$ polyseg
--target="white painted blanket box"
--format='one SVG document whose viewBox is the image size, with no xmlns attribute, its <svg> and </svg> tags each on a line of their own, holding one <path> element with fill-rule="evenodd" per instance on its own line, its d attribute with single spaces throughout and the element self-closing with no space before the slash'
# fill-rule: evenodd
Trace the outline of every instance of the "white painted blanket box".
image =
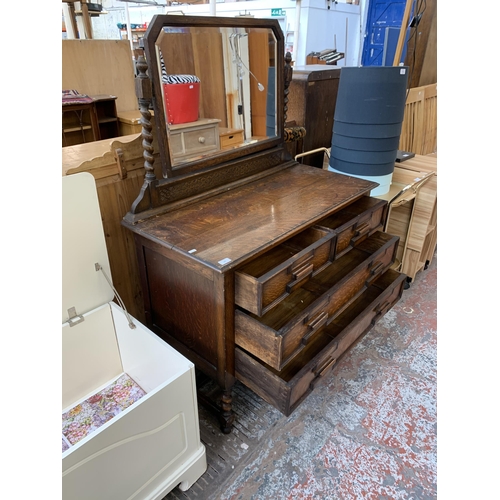
<svg viewBox="0 0 500 500">
<path fill-rule="evenodd" d="M 205 472 L 207 466 L 205 448 L 200 439 L 194 365 L 113 302 L 114 293 L 94 178 L 90 173 L 80 173 L 62 178 L 63 240 L 62 349 L 62 409 L 63 413 L 62 494 L 64 500 L 104 500 L 161 499 L 178 484 L 185 491 Z"/>
</svg>

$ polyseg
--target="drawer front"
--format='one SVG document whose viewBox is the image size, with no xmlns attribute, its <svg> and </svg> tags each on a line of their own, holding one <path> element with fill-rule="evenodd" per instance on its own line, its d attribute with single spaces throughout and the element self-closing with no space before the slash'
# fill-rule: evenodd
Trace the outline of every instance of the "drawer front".
<svg viewBox="0 0 500 500">
<path fill-rule="evenodd" d="M 279 370 L 311 342 L 322 328 L 328 324 L 356 299 L 374 280 L 390 267 L 394 260 L 398 239 L 382 233 L 376 233 L 360 245 L 359 249 L 331 264 L 316 276 L 312 278 L 293 294 L 262 318 L 250 315 L 238 310 L 235 313 L 235 342 L 270 366 Z"/>
<path fill-rule="evenodd" d="M 375 198 L 363 197 L 335 214 L 324 219 L 313 227 L 306 230 L 237 271 L 235 276 L 235 301 L 237 305 L 254 314 L 261 316 L 267 312 L 321 270 L 323 266 L 343 255 L 355 245 L 376 231 L 382 229 L 382 219 L 386 202 Z M 301 253 L 285 252 L 287 247 L 300 249 Z M 317 239 L 321 237 L 325 237 L 321 242 Z"/>
<path fill-rule="evenodd" d="M 218 147 L 218 134 L 215 126 L 191 131 L 183 131 L 185 152 L 188 153 L 194 153 L 207 150 L 208 149 L 212 150 Z"/>
<path fill-rule="evenodd" d="M 359 265 L 343 279 L 337 283 L 311 308 L 311 312 L 282 332 L 283 343 L 281 353 L 281 366 L 289 361 L 300 350 L 312 340 L 321 327 L 329 323 L 337 316 L 367 288 L 377 277 L 390 268 L 395 258 L 398 239 L 393 237 L 390 242 L 374 252 L 366 261 Z M 317 283 L 311 283 L 313 287 Z"/>
<path fill-rule="evenodd" d="M 306 230 L 235 272 L 235 301 L 237 305 L 254 314 L 261 316 L 275 306 L 314 275 L 319 272 L 332 260 L 335 246 L 335 234 L 320 228 L 313 227 Z"/>
<path fill-rule="evenodd" d="M 221 135 L 220 138 L 220 143 L 221 149 L 241 144 L 243 143 L 243 131 L 234 131 L 233 133 Z"/>
<path fill-rule="evenodd" d="M 381 290 L 378 301 L 364 313 L 359 315 L 353 322 L 348 320 L 349 315 L 336 319 L 329 327 L 325 329 L 324 333 L 335 339 L 337 344 L 335 354 L 338 358 L 352 346 L 364 332 L 368 331 L 373 326 L 396 304 L 402 296 L 406 275 L 397 272 L 391 269 L 382 275 L 371 287 Z"/>
<path fill-rule="evenodd" d="M 344 353 L 376 323 L 399 299 L 403 291 L 405 276 L 393 270 L 388 270 L 374 283 L 352 304 L 328 326 L 323 327 L 315 340 L 295 359 L 286 365 L 279 371 L 272 368 L 242 349 L 236 347 L 236 377 L 260 396 L 287 416 L 293 411 L 314 388 L 319 381 L 328 375 L 340 357 Z"/>
<path fill-rule="evenodd" d="M 335 258 L 342 256 L 357 244 L 376 231 L 383 229 L 383 217 L 385 208 L 387 204 L 384 200 L 368 197 L 364 197 L 339 212 L 319 222 L 318 225 L 337 231 L 337 241 Z"/>
<path fill-rule="evenodd" d="M 332 339 L 328 345 L 324 348 L 320 352 L 302 371 L 298 373 L 291 388 L 289 405 L 292 410 L 301 402 L 303 398 L 313 390 L 316 384 L 328 374 L 340 357 L 352 347 L 356 341 L 366 334 L 376 323 L 387 312 L 399 301 L 403 291 L 405 276 L 388 269 L 388 275 L 382 280 L 388 288 L 379 288 L 380 294 L 376 301 L 371 303 L 364 311 L 353 318 L 350 310 L 338 323 L 334 323 L 325 328 L 322 333 Z M 354 311 L 359 308 L 359 304 L 355 304 Z M 320 341 L 318 345 L 323 345 Z"/>
<path fill-rule="evenodd" d="M 171 151 L 174 156 L 182 154 L 184 150 L 182 142 L 182 135 L 179 133 L 171 133 L 169 140 L 169 144 Z"/>
</svg>

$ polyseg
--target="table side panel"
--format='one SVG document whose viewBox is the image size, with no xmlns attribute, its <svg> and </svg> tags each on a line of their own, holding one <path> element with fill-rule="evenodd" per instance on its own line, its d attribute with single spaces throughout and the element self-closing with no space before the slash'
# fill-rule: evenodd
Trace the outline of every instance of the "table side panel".
<svg viewBox="0 0 500 500">
<path fill-rule="evenodd" d="M 158 327 L 186 346 L 191 351 L 209 361 L 215 366 L 217 365 L 219 336 L 223 336 L 224 331 L 219 326 L 224 323 L 218 316 L 218 292 L 215 287 L 217 283 L 149 248 L 143 247 L 145 265 L 147 276 L 147 287 L 150 310 L 146 312 L 152 326 Z"/>
</svg>

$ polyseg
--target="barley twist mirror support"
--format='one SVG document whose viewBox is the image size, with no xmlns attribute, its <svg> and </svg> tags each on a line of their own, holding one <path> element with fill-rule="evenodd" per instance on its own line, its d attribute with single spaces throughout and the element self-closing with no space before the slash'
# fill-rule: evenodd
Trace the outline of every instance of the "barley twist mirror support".
<svg viewBox="0 0 500 500">
<path fill-rule="evenodd" d="M 151 82 L 147 73 L 148 66 L 144 56 L 140 55 L 138 59 L 136 66 L 138 74 L 135 80 L 135 88 L 141 115 L 140 123 L 142 127 L 141 134 L 142 140 L 145 173 L 145 177 L 143 186 L 139 195 L 132 206 L 132 212 L 138 212 L 151 208 L 151 204 L 152 191 L 151 186 L 156 180 L 153 167 L 154 161 L 153 150 L 152 117 L 149 109 L 152 102 L 152 87 Z"/>
</svg>

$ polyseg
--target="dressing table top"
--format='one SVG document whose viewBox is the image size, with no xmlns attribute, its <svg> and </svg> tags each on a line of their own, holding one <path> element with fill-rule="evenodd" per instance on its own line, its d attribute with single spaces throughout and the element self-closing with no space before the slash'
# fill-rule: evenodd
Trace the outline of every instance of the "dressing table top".
<svg viewBox="0 0 500 500">
<path fill-rule="evenodd" d="M 226 271 L 281 242 L 313 223 L 345 206 L 374 188 L 377 184 L 357 178 L 350 177 L 303 165 L 296 164 L 291 167 L 204 200 L 167 213 L 152 217 L 131 226 L 133 231 L 166 247 L 171 248 L 214 269 Z"/>
</svg>

